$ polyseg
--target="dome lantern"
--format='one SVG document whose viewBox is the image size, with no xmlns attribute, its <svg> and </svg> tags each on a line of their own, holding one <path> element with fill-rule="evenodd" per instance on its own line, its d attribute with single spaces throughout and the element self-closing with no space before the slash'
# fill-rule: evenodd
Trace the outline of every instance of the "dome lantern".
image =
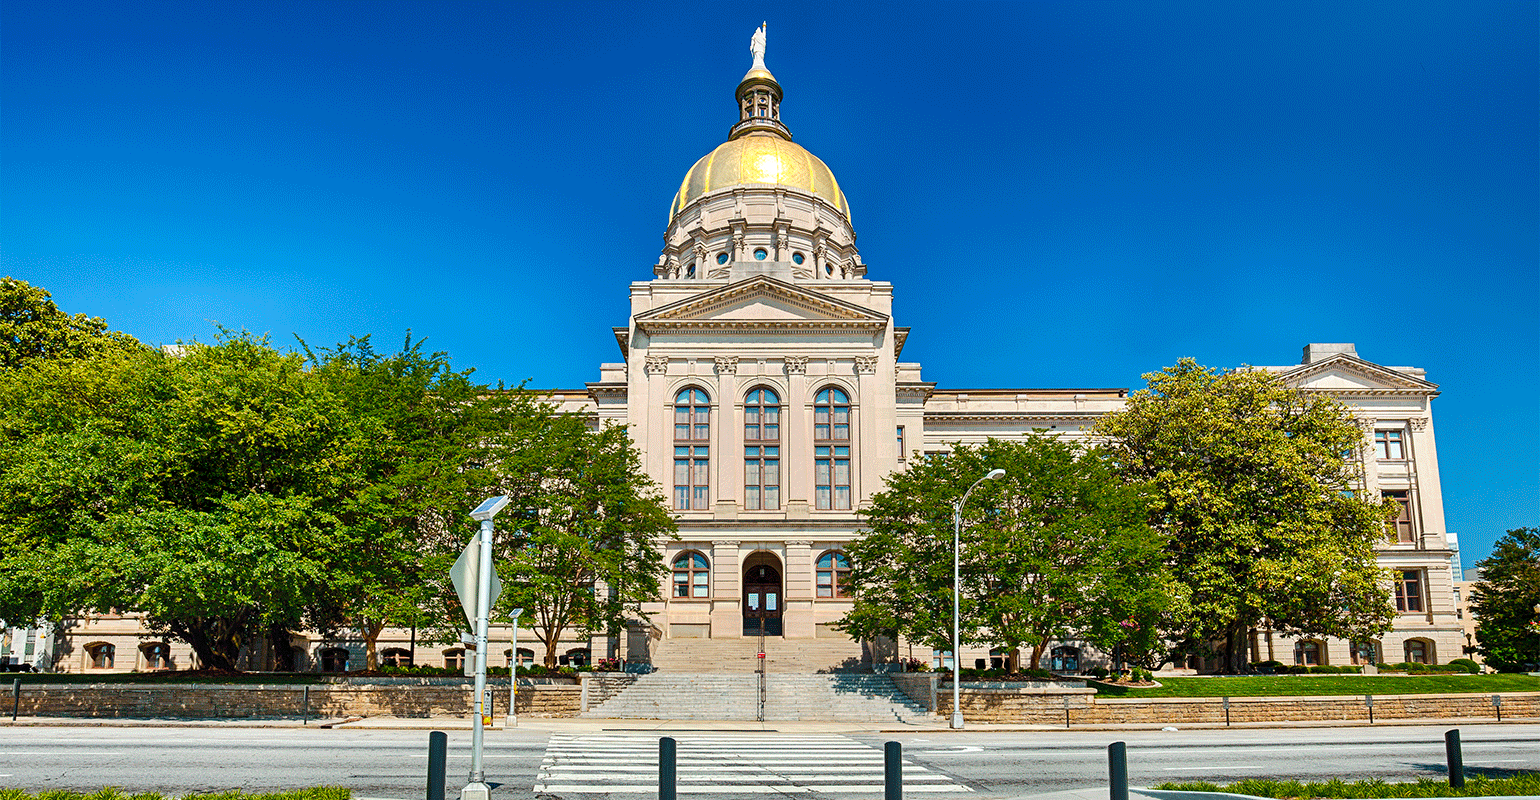
<svg viewBox="0 0 1540 800">
<path fill-rule="evenodd" d="M 779 109 L 784 91 L 764 63 L 766 23 L 762 24 L 755 33 L 751 43 L 751 52 L 754 57 L 753 64 L 738 86 L 735 93 L 740 113 L 740 120 L 729 130 L 729 141 L 753 132 L 764 131 L 789 140 L 793 137 L 788 128 L 780 122 Z"/>
</svg>

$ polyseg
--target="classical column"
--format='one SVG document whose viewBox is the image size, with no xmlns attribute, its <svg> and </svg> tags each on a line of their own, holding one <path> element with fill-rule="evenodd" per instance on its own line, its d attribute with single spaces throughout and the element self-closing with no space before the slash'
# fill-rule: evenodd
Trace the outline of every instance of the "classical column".
<svg viewBox="0 0 1540 800">
<path fill-rule="evenodd" d="M 785 609 L 783 616 L 784 635 L 789 638 L 812 638 L 817 634 L 813 610 L 814 588 L 813 560 L 810 540 L 789 540 L 785 542 L 784 575 Z"/>
<path fill-rule="evenodd" d="M 884 474 L 883 465 L 890 462 L 884 457 L 896 433 L 891 426 L 891 417 L 881 413 L 876 375 L 879 356 L 855 356 L 855 367 L 860 407 L 857 422 L 860 440 L 852 443 L 854 452 L 859 453 L 859 457 L 852 460 L 852 509 L 859 508 L 863 501 L 880 491 Z M 886 432 L 878 427 L 882 420 L 887 420 Z"/>
<path fill-rule="evenodd" d="M 743 492 L 743 458 L 741 414 L 742 398 L 739 393 L 737 371 L 739 358 L 735 356 L 716 356 L 715 369 L 717 375 L 718 419 L 714 421 L 713 481 L 716 487 L 715 511 L 717 519 L 735 520 Z"/>
<path fill-rule="evenodd" d="M 713 602 L 711 608 L 711 638 L 736 638 L 742 635 L 741 597 L 742 593 L 741 580 L 742 567 L 739 541 L 735 540 L 714 541 L 711 548 L 711 574 Z"/>
<path fill-rule="evenodd" d="M 1362 461 L 1364 468 L 1364 493 L 1368 498 L 1378 499 L 1380 492 L 1378 481 L 1378 466 L 1374 438 L 1376 420 L 1372 418 L 1358 418 L 1353 421 L 1365 435 L 1361 445 Z"/>
<path fill-rule="evenodd" d="M 788 377 L 788 390 L 782 422 L 784 442 L 781 469 L 786 495 L 784 506 L 789 519 L 807 519 L 812 502 L 813 479 L 812 420 L 812 409 L 807 397 L 806 374 L 808 356 L 784 356 L 785 369 Z"/>
<path fill-rule="evenodd" d="M 673 398 L 664 396 L 666 392 L 666 375 L 669 365 L 669 357 L 664 355 L 645 355 L 644 372 L 646 376 L 646 394 L 641 400 L 647 404 L 641 415 L 645 421 L 643 432 L 647 462 L 646 469 L 663 486 L 671 507 L 673 487 L 672 472 L 671 419 Z"/>
</svg>

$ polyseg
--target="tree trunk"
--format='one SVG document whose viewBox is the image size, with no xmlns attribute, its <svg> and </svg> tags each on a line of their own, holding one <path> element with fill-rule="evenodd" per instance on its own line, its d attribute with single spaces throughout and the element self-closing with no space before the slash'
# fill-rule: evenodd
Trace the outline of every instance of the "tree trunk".
<svg viewBox="0 0 1540 800">
<path fill-rule="evenodd" d="M 1033 645 L 1031 657 L 1031 661 L 1027 668 L 1030 669 L 1037 669 L 1041 663 L 1042 656 L 1046 646 L 1046 641 L 1039 641 Z"/>
<path fill-rule="evenodd" d="M 555 669 L 557 665 L 557 659 L 556 648 L 559 641 L 560 629 L 546 628 L 542 634 L 541 638 L 545 648 L 544 664 L 547 669 Z"/>
<path fill-rule="evenodd" d="M 378 646 L 377 648 L 378 639 L 385 626 L 382 620 L 367 620 L 363 622 L 362 630 L 364 634 L 366 645 L 366 670 L 375 671 L 379 669 Z"/>
</svg>

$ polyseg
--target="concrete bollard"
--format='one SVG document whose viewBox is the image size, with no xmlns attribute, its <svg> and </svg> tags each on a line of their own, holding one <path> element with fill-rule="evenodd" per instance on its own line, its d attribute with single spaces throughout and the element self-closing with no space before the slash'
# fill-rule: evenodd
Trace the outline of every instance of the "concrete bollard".
<svg viewBox="0 0 1540 800">
<path fill-rule="evenodd" d="M 1448 771 L 1448 782 L 1450 787 L 1457 789 L 1463 788 L 1465 784 L 1459 729 L 1451 729 L 1445 733 L 1446 756 Z"/>
<path fill-rule="evenodd" d="M 659 758 L 658 765 L 659 771 L 658 794 L 659 800 L 677 800 L 677 744 L 675 739 L 668 737 L 664 737 L 659 739 Z"/>
<path fill-rule="evenodd" d="M 894 741 L 885 742 L 884 755 L 884 800 L 902 800 L 903 795 L 902 772 L 902 752 L 901 743 Z"/>
<path fill-rule="evenodd" d="M 1108 745 L 1109 780 L 1110 800 L 1129 800 L 1126 754 L 1126 743 L 1121 741 L 1117 741 Z"/>
<path fill-rule="evenodd" d="M 432 731 L 429 737 L 428 768 L 426 794 L 426 800 L 445 800 L 446 775 L 447 767 L 447 734 L 440 731 Z"/>
</svg>

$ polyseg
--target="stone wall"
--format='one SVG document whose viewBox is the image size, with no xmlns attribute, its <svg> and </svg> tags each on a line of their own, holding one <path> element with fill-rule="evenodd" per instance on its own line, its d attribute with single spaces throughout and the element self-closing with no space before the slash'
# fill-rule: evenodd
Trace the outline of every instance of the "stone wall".
<svg viewBox="0 0 1540 800">
<path fill-rule="evenodd" d="M 965 719 L 976 722 L 1036 724 L 1072 725 L 1142 724 L 1222 724 L 1226 722 L 1225 698 L 1102 698 L 1073 691 L 1052 694 L 1015 690 L 971 690 L 965 688 L 960 699 Z M 1310 721 L 1370 721 L 1370 705 L 1364 696 L 1322 696 L 1318 697 L 1238 697 L 1228 699 L 1230 723 L 1260 723 Z M 1499 716 L 1491 694 L 1385 695 L 1372 697 L 1374 721 L 1471 718 L 1492 719 Z M 1502 696 L 1501 715 L 1504 719 L 1540 719 L 1540 693 L 1506 693 Z M 951 693 L 938 691 L 936 714 L 949 718 L 952 708 Z"/>
<path fill-rule="evenodd" d="M 22 684 L 18 713 L 29 716 L 60 716 L 150 718 L 281 718 L 308 715 L 313 718 L 393 716 L 404 717 L 461 716 L 473 714 L 474 690 L 472 685 L 308 685 L 130 684 Z M 574 717 L 580 712 L 581 687 L 575 684 L 521 685 L 517 693 L 517 713 L 535 717 Z M 494 717 L 506 713 L 508 686 L 491 685 L 491 712 Z"/>
</svg>

